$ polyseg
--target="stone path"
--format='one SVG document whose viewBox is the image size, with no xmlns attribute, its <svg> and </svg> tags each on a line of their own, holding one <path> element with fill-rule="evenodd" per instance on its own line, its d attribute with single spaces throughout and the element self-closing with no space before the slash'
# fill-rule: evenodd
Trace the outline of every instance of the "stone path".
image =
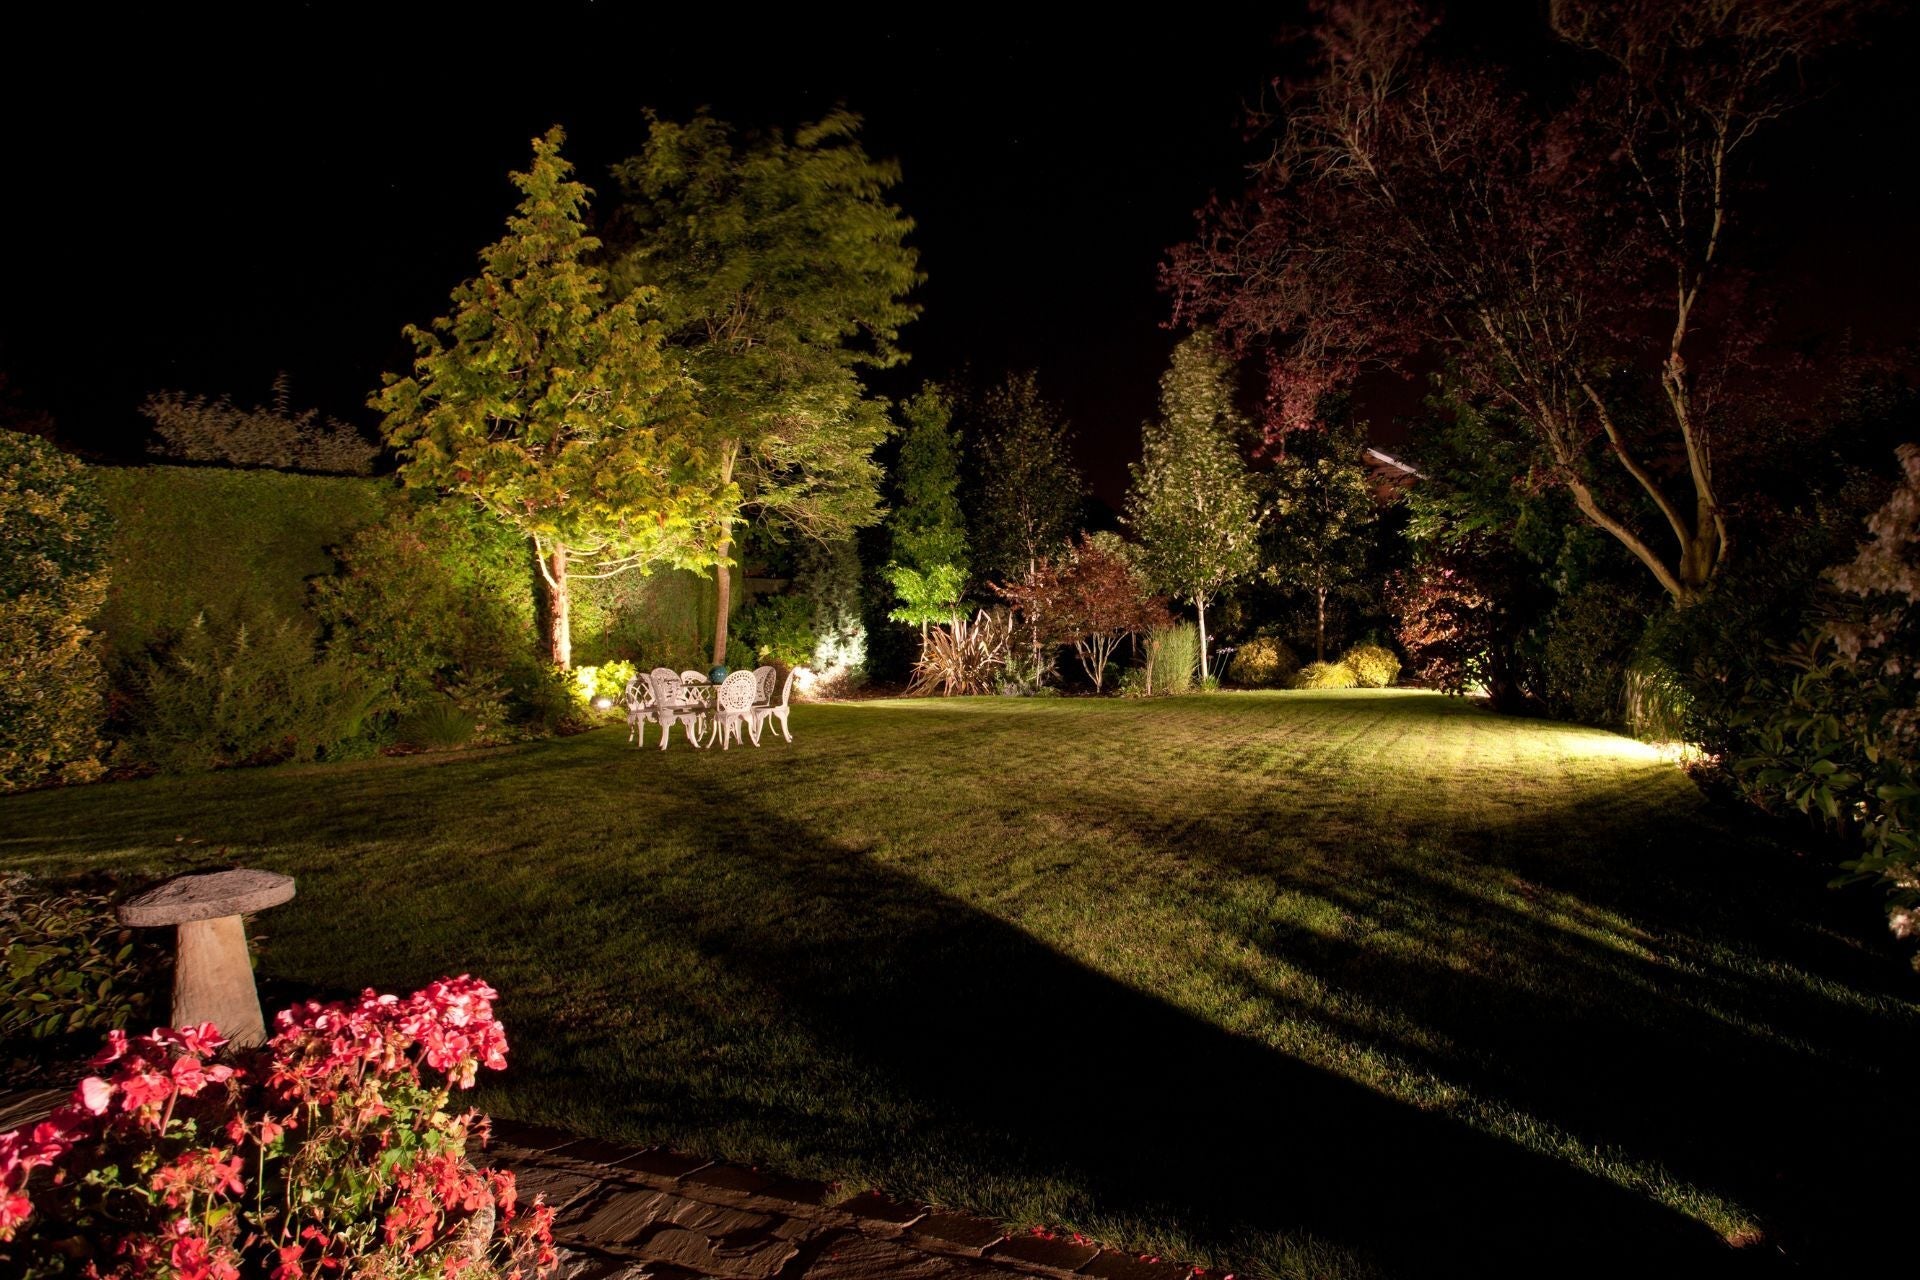
<svg viewBox="0 0 1920 1280">
<path fill-rule="evenodd" d="M 558 1280 L 1008 1280 L 1015 1276 L 1109 1280 L 1185 1280 L 1203 1271 L 1104 1249 L 1077 1238 L 1035 1233 L 1008 1235 L 990 1221 L 895 1201 L 871 1192 L 846 1197 L 830 1184 L 779 1178 L 742 1166 L 709 1161 L 657 1148 L 635 1148 L 505 1120 L 495 1122 L 487 1162 L 513 1170 L 524 1199 L 540 1194 L 556 1209 L 555 1237 L 563 1256 Z M 67 1096 L 59 1090 L 0 1095 L 0 1132 L 44 1114 Z"/>
</svg>

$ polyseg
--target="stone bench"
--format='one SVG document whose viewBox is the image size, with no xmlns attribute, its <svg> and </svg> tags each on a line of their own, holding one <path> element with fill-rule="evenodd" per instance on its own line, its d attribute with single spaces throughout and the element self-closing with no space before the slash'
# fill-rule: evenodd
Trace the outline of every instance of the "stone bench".
<svg viewBox="0 0 1920 1280">
<path fill-rule="evenodd" d="M 253 868 L 181 876 L 127 901 L 116 910 L 121 922 L 130 927 L 176 926 L 176 955 L 171 1018 L 173 1026 L 193 1026 L 211 1021 L 237 1048 L 258 1045 L 267 1038 L 246 943 L 242 916 L 284 903 L 295 896 L 294 878 Z"/>
</svg>

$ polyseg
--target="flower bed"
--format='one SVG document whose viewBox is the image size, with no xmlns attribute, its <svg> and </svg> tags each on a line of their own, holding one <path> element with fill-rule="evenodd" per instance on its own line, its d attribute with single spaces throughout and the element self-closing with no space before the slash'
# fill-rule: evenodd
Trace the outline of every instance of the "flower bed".
<svg viewBox="0 0 1920 1280">
<path fill-rule="evenodd" d="M 510 1172 L 476 1169 L 467 1159 L 469 1141 L 486 1141 L 485 1117 L 450 1107 L 453 1092 L 471 1088 L 480 1067 L 504 1068 L 507 1038 L 492 1012 L 493 989 L 465 975 L 436 982 L 406 998 L 367 991 L 356 1003 L 305 1002 L 278 1014 L 273 1039 L 252 1052 L 227 1056 L 214 1026 L 157 1030 L 135 1038 L 115 1030 L 67 1105 L 41 1124 L 0 1135 L 0 1271 L 10 1275 L 201 1280 L 437 1277 L 460 1280 L 539 1276 L 552 1268 L 551 1210 L 538 1201 L 520 1213 Z M 501 1225 L 489 1240 L 481 1231 L 490 1215 Z"/>
</svg>

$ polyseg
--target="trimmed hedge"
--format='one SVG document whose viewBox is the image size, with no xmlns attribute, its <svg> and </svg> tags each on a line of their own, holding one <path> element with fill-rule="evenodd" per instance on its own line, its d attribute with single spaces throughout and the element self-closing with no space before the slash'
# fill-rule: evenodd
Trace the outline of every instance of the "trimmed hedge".
<svg viewBox="0 0 1920 1280">
<path fill-rule="evenodd" d="M 100 491 L 117 524 L 110 551 L 111 579 L 100 621 L 110 652 L 118 659 L 131 659 L 162 637 L 186 631 L 200 614 L 217 623 L 267 615 L 292 620 L 305 620 L 309 579 L 334 572 L 336 563 L 329 551 L 359 529 L 380 520 L 402 497 L 391 480 L 298 475 L 268 471 L 166 466 L 97 469 Z"/>
</svg>

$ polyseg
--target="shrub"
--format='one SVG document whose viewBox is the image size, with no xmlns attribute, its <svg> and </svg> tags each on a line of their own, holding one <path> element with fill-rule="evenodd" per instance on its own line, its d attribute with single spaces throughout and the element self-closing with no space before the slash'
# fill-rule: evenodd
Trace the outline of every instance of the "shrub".
<svg viewBox="0 0 1920 1280">
<path fill-rule="evenodd" d="M 106 679 L 88 625 L 99 610 L 106 592 L 105 561 L 110 522 L 89 469 L 39 437 L 0 430 L 0 792 L 52 782 L 83 782 L 99 775 L 100 730 L 106 718 Z"/>
<path fill-rule="evenodd" d="M 1013 616 L 1005 610 L 987 611 L 978 611 L 971 620 L 961 619 L 951 624 L 929 626 L 907 691 L 910 696 L 983 694 L 992 691 L 1006 664 L 1012 638 Z"/>
<path fill-rule="evenodd" d="M 403 506 L 384 519 L 357 531 L 337 551 L 341 571 L 313 582 L 312 610 L 325 629 L 327 650 L 369 674 L 377 685 L 376 714 L 396 714 L 429 704 L 437 694 L 453 697 L 480 724 L 496 729 L 505 721 L 504 698 L 513 677 L 542 662 L 537 653 L 533 596 L 525 543 L 468 503 L 442 502 Z"/>
<path fill-rule="evenodd" d="M 241 409 L 228 395 L 215 399 L 168 390 L 151 394 L 140 409 L 153 422 L 167 455 L 191 461 L 360 475 L 370 473 L 380 447 L 367 439 L 353 426 L 312 409 L 296 412 L 291 409 L 289 380 L 284 372 L 274 379 L 274 405 Z"/>
<path fill-rule="evenodd" d="M 14 1057 L 27 1041 L 35 1042 L 33 1056 L 42 1061 L 59 1055 L 47 1042 L 64 1043 L 81 1034 L 98 1035 L 147 1016 L 158 977 L 166 965 L 166 947 L 156 932 L 131 930 L 119 923 L 113 909 L 119 895 L 111 889 L 84 885 L 42 886 L 24 875 L 0 876 L 0 935 L 7 939 L 0 957 L 0 1041 Z"/>
<path fill-rule="evenodd" d="M 1179 623 L 1171 626 L 1157 627 L 1149 632 L 1146 644 L 1149 693 L 1159 695 L 1182 695 L 1192 692 L 1198 674 L 1199 644 L 1197 627 L 1190 623 Z"/>
<path fill-rule="evenodd" d="M 1485 542 L 1458 544 L 1393 580 L 1389 592 L 1397 617 L 1397 641 L 1417 679 L 1452 695 L 1483 689 L 1497 708 L 1516 709 L 1526 700 L 1517 650 L 1525 610 L 1513 607 L 1525 594 L 1524 573 L 1511 554 Z"/>
<path fill-rule="evenodd" d="M 1677 743 L 1690 741 L 1689 733 L 1694 700 L 1693 687 L 1663 658 L 1654 652 L 1641 652 L 1628 664 L 1621 678 L 1623 724 L 1632 736 L 1646 742 Z"/>
<path fill-rule="evenodd" d="M 1397 679 L 1401 666 L 1398 656 L 1391 650 L 1381 645 L 1364 643 L 1352 647 L 1338 662 L 1350 670 L 1357 686 L 1365 688 L 1385 688 L 1391 686 Z"/>
<path fill-rule="evenodd" d="M 1769 807 L 1783 803 L 1815 819 L 1855 854 L 1842 865 L 1859 876 L 1877 878 L 1889 888 L 1890 924 L 1900 938 L 1920 937 L 1920 675 L 1913 656 L 1920 648 L 1920 445 L 1899 448 L 1903 480 L 1869 522 L 1870 535 L 1850 560 L 1829 574 L 1839 593 L 1832 615 L 1785 655 L 1789 679 L 1761 679 L 1750 685 L 1741 722 L 1755 746 L 1734 768 L 1756 798 Z"/>
<path fill-rule="evenodd" d="M 106 1074 L 84 1078 L 68 1103 L 39 1125 L 0 1136 L 0 1268 L 10 1274 L 126 1280 L 147 1276 L 313 1280 L 323 1276 L 483 1280 L 552 1270 L 551 1210 L 538 1202 L 521 1214 L 511 1173 L 468 1164 L 469 1144 L 483 1124 L 478 1112 L 453 1105 L 453 1093 L 472 1087 L 479 1068 L 504 1068 L 506 1037 L 492 1014 L 493 989 L 464 976 L 439 981 L 403 1000 L 367 992 L 355 1004 L 306 1002 L 278 1014 L 270 1043 L 248 1054 L 226 1054 L 214 1025 L 156 1031 L 136 1038 L 116 1030 L 94 1062 Z M 503 1223 L 477 1260 L 463 1257 L 467 1229 Z"/>
<path fill-rule="evenodd" d="M 474 717 L 444 698 L 437 698 L 402 717 L 395 725 L 394 736 L 397 741 L 406 745 L 430 749 L 449 750 L 467 745 L 475 737 L 476 723 Z"/>
<path fill-rule="evenodd" d="M 1644 626 L 1649 603 L 1629 591 L 1608 583 L 1593 583 L 1562 597 L 1544 624 L 1545 635 L 1539 651 L 1540 695 L 1549 713 L 1557 717 L 1610 728 L 1626 722 L 1627 671 Z M 1643 702 L 1650 690 L 1642 686 L 1638 692 Z"/>
<path fill-rule="evenodd" d="M 596 666 L 574 667 L 572 675 L 572 692 L 577 705 L 590 708 L 598 700 L 603 699 L 610 703 L 618 702 L 638 672 L 633 662 L 617 660 Z"/>
<path fill-rule="evenodd" d="M 133 675 L 126 748 L 133 758 L 172 773 L 338 756 L 362 732 L 376 692 L 368 678 L 333 655 L 316 655 L 310 632 L 298 624 L 268 617 L 216 626 L 203 617 L 147 657 Z"/>
<path fill-rule="evenodd" d="M 510 701 L 515 722 L 523 732 L 538 734 L 557 733 L 578 723 L 578 707 L 574 695 L 575 685 L 566 672 L 544 663 L 532 663 L 518 668 L 512 675 L 510 685 L 495 694 L 491 704 L 496 715 L 503 715 Z M 464 708 L 471 708 L 477 701 L 478 690 L 470 686 L 455 687 L 450 696 Z M 490 727 L 503 724 L 502 720 L 490 720 L 477 725 L 476 732 L 485 736 Z"/>
<path fill-rule="evenodd" d="M 812 662 L 816 645 L 813 602 L 802 595 L 763 595 L 731 622 L 731 629 L 749 649 L 758 663 L 771 663 L 786 667 L 804 666 Z"/>
<path fill-rule="evenodd" d="M 1350 689 L 1360 687 L 1359 677 L 1344 661 L 1308 663 L 1299 670 L 1293 681 L 1293 687 L 1299 689 L 1328 690 Z"/>
<path fill-rule="evenodd" d="M 1299 658 L 1285 643 L 1274 637 L 1260 636 L 1246 641 L 1235 651 L 1227 673 L 1233 683 L 1250 688 L 1277 687 L 1285 684 L 1300 667 Z"/>
</svg>

